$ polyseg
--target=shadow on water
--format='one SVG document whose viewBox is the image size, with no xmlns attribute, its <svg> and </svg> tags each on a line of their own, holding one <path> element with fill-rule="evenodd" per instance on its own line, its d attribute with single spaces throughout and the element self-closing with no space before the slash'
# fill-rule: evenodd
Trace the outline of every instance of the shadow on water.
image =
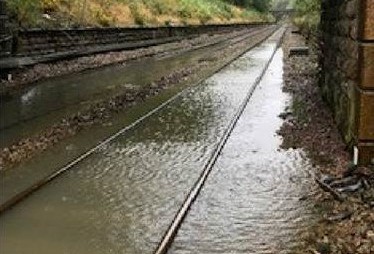
<svg viewBox="0 0 374 254">
<path fill-rule="evenodd" d="M 1 230 L 0 247 L 2 253 L 73 253 L 81 254 L 88 253 L 152 253 L 200 173 L 201 169 L 231 119 L 273 52 L 281 34 L 276 33 L 262 45 L 252 50 L 233 63 L 198 86 L 190 90 L 163 109 L 77 165 L 66 174 L 52 182 L 0 217 Z M 283 242 L 286 246 L 293 237 L 296 229 L 304 225 L 309 209 L 297 200 L 310 187 L 305 170 L 309 167 L 299 151 L 280 152 L 276 150 L 281 140 L 274 133 L 282 122 L 276 116 L 282 109 L 287 99 L 280 93 L 280 83 L 268 78 L 263 83 L 271 82 L 268 88 L 264 84 L 260 87 L 223 154 L 213 174 L 182 229 L 171 252 L 193 253 L 241 253 L 244 249 L 261 250 L 277 247 L 276 242 Z M 302 184 L 292 183 L 291 179 L 300 179 Z M 275 76 L 278 70 L 272 69 Z"/>
</svg>

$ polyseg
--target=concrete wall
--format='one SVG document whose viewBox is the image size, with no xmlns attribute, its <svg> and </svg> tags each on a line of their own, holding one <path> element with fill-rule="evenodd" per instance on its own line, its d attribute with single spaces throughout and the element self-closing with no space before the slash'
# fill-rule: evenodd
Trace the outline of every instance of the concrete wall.
<svg viewBox="0 0 374 254">
<path fill-rule="evenodd" d="M 322 82 L 322 88 L 323 94 L 333 109 L 335 119 L 343 135 L 345 140 L 350 147 L 357 146 L 359 149 L 359 158 L 361 163 L 367 164 L 374 160 L 374 0 L 323 0 L 322 7 L 322 21 L 321 23 L 323 35 L 323 66 L 324 74 Z"/>
</svg>

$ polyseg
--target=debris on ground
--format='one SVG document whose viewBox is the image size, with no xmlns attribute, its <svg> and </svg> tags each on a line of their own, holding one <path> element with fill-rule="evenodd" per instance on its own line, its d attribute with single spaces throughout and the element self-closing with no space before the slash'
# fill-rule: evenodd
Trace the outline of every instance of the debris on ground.
<svg viewBox="0 0 374 254">
<path fill-rule="evenodd" d="M 301 34 L 295 33 L 290 29 L 286 34 L 283 47 L 284 51 L 284 91 L 292 95 L 292 103 L 280 117 L 286 121 L 279 132 L 283 137 L 282 147 L 286 149 L 293 148 L 300 148 L 306 150 L 316 171 L 311 173 L 322 190 L 311 197 L 315 204 L 315 209 L 321 219 L 302 237 L 306 243 L 302 251 L 296 253 L 333 254 L 370 254 L 374 252 L 374 167 L 357 167 L 351 164 L 349 154 L 328 107 L 323 100 L 318 85 L 319 78 L 318 51 L 313 45 L 309 47 L 309 55 L 300 55 L 288 54 L 291 47 L 307 47 L 306 42 Z"/>
</svg>

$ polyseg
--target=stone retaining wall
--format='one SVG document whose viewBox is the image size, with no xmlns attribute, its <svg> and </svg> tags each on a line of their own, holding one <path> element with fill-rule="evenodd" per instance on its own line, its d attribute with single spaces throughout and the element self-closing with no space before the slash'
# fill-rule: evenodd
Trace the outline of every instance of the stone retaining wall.
<svg viewBox="0 0 374 254">
<path fill-rule="evenodd" d="M 371 163 L 374 159 L 374 0 L 322 0 L 322 19 L 321 24 L 322 28 L 323 48 L 323 71 L 322 88 L 323 94 L 333 109 L 335 119 L 343 135 L 345 140 L 350 147 L 358 146 L 359 151 L 359 157 L 360 163 L 365 164 Z"/>
<path fill-rule="evenodd" d="M 80 29 L 68 29 L 46 30 L 35 29 L 35 30 L 20 31 L 18 37 L 16 55 L 21 56 L 29 56 L 76 50 L 85 49 L 88 47 L 97 47 L 101 45 L 119 44 L 133 42 L 167 38 L 174 37 L 178 37 L 195 36 L 204 33 L 219 33 L 231 31 L 238 29 L 255 26 L 257 24 L 249 24 L 245 25 L 215 25 L 201 26 L 179 27 L 166 27 L 144 28 L 102 28 Z"/>
<path fill-rule="evenodd" d="M 154 40 L 158 42 L 162 42 L 164 38 L 167 43 L 171 38 L 180 39 L 196 36 L 201 34 L 222 33 L 242 29 L 264 25 L 263 23 L 253 23 L 249 24 L 219 25 L 184 26 L 185 27 L 160 27 L 138 28 L 102 28 L 68 29 L 57 29 L 51 30 L 35 29 L 18 31 L 17 36 L 13 36 L 11 45 L 13 46 L 11 57 L 29 57 L 68 52 L 77 52 L 83 50 L 88 50 L 102 46 L 108 47 L 110 45 L 133 44 L 139 42 Z M 0 53 L 4 53 L 5 49 L 1 48 Z"/>
</svg>

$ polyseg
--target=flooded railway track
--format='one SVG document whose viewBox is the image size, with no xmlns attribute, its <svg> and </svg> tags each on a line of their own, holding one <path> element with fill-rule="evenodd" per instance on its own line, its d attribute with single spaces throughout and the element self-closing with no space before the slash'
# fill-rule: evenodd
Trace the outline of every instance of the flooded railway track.
<svg viewBox="0 0 374 254">
<path fill-rule="evenodd" d="M 270 64 L 275 54 L 279 44 L 277 44 L 276 48 L 263 68 L 262 72 L 257 78 L 252 86 L 247 93 L 246 96 L 228 125 L 224 133 L 216 147 L 214 149 L 210 157 L 204 166 L 202 172 L 200 176 L 181 207 L 175 217 L 172 223 L 163 238 L 154 254 L 166 254 L 169 248 L 172 243 L 175 236 L 189 210 L 199 194 L 217 161 L 223 149 L 245 109 L 255 90 L 262 79 Z M 284 31 L 283 31 L 278 43 L 281 43 Z"/>
<path fill-rule="evenodd" d="M 219 51 L 226 47 L 235 45 L 266 30 L 266 28 L 252 28 L 248 31 L 235 33 L 227 38 L 218 38 L 217 42 L 194 46 L 189 49 L 178 49 L 171 52 L 162 53 L 151 58 L 147 58 L 131 61 L 124 66 L 107 66 L 94 70 L 84 72 L 61 78 L 56 77 L 45 81 L 41 81 L 30 87 L 22 90 L 14 94 L 8 98 L 1 98 L 2 102 L 0 109 L 2 116 L 0 123 L 0 129 L 2 133 L 2 140 L 0 147 L 6 147 L 23 138 L 26 138 L 35 133 L 41 128 L 46 128 L 51 122 L 55 122 L 62 118 L 84 109 L 94 101 L 109 99 L 113 96 L 119 93 L 123 93 L 124 85 L 129 83 L 133 86 L 141 87 L 167 75 L 174 70 L 190 65 L 205 58 L 209 58 L 209 52 L 215 51 Z"/>
<path fill-rule="evenodd" d="M 183 95 L 181 94 L 187 91 L 182 91 L 168 100 L 164 103 L 151 110 L 143 116 L 133 120 L 134 122 L 129 124 L 128 127 L 115 132 L 116 134 L 97 143 L 100 145 L 96 145 L 92 148 L 86 150 L 88 150 L 81 153 L 83 154 L 71 159 L 72 162 L 66 163 L 67 165 L 60 168 L 56 168 L 52 174 L 47 175 L 42 179 L 26 189 L 27 190 L 17 192 L 13 191 L 13 198 L 9 198 L 12 194 L 8 195 L 3 193 L 0 197 L 0 213 L 4 210 L 8 209 L 11 205 L 26 196 L 30 193 L 42 186 L 70 168 L 75 164 L 88 156 L 98 149 L 104 144 L 111 141 L 113 137 L 114 138 L 130 129 L 149 116 L 161 109 L 168 104 L 178 97 Z M 266 32 L 266 28 L 264 29 L 254 29 L 254 31 L 248 32 L 242 32 L 231 37 L 227 40 L 218 41 L 214 46 L 214 50 L 218 51 L 218 52 L 226 47 L 231 47 L 236 44 L 240 43 L 252 37 L 262 33 Z M 32 111 L 39 112 L 43 107 L 43 110 L 52 110 L 51 113 L 59 115 L 59 109 L 50 108 L 47 100 L 45 103 L 34 102 L 39 108 L 32 107 Z M 210 56 L 207 52 L 201 51 L 201 47 L 198 47 L 193 54 L 195 58 L 204 59 Z M 10 130 L 10 131 L 18 133 L 23 133 L 24 131 L 21 125 L 19 129 L 16 125 L 16 127 Z M 31 123 L 27 120 L 22 120 L 22 125 L 26 125 L 32 130 L 33 123 Z M 47 81 L 47 91 L 49 91 L 53 88 L 58 90 L 62 84 L 57 83 L 57 86 L 49 87 Z M 2 128 L 2 143 L 4 143 L 4 139 L 13 135 L 8 135 Z M 5 111 L 12 112 L 11 108 L 7 108 L 6 105 L 2 105 L 2 110 Z M 146 69 L 152 72 L 153 68 L 146 65 Z M 66 88 L 67 83 L 61 88 L 65 91 L 69 91 Z M 48 113 L 45 122 L 52 121 L 48 117 L 49 113 Z M 62 98 L 68 97 L 68 94 L 64 94 L 60 96 L 64 97 Z M 66 82 L 71 82 L 71 80 L 67 78 Z M 74 87 L 71 87 L 71 91 L 75 91 Z M 141 62 L 135 65 L 139 67 Z M 7 188 L 8 184 L 7 182 L 4 187 Z M 64 111 L 69 110 L 68 106 Z M 171 59 L 165 59 L 165 61 L 169 61 Z M 195 84 L 199 85 L 200 81 Z M 12 178 L 11 174 L 8 178 Z M 23 179 L 15 179 L 18 181 Z M 24 112 L 30 111 L 29 109 Z M 134 68 L 130 68 L 131 71 Z M 103 76 L 107 78 L 107 75 Z M 37 116 L 33 118 L 39 118 Z M 0 177 L 4 177 L 2 174 Z M 115 84 L 117 81 L 115 79 Z M 28 105 L 23 105 L 26 107 Z M 170 62 L 173 64 L 173 61 Z M 86 84 L 85 82 L 83 86 Z M 44 93 L 43 91 L 42 97 Z M 40 129 L 40 123 L 39 126 Z"/>
<path fill-rule="evenodd" d="M 102 141 L 97 145 L 82 154 L 75 159 L 70 162 L 66 165 L 57 170 L 41 179 L 22 191 L 4 201 L 4 199 L 0 199 L 0 214 L 9 209 L 19 202 L 51 181 L 56 178 L 70 169 L 75 165 L 89 156 L 124 133 L 130 130 L 135 127 L 144 120 L 160 111 L 169 104 L 189 91 L 189 88 L 187 88 L 178 93 L 163 103 L 142 116 L 124 128 Z M 261 29 L 258 31 L 254 31 L 250 33 L 243 33 L 234 36 L 228 40 L 219 41 L 215 45 L 214 49 L 218 51 L 225 47 L 234 45 L 243 41 L 250 37 L 263 32 Z M 203 53 L 198 57 L 203 58 L 207 55 Z M 44 107 L 46 110 L 50 110 L 45 104 Z M 52 109 L 52 113 L 57 110 Z M 196 49 L 199 53 L 200 48 Z M 195 85 L 199 85 L 199 81 L 198 83 Z M 42 107 L 44 106 L 40 105 Z"/>
<path fill-rule="evenodd" d="M 197 197 L 251 97 L 273 58 L 284 30 L 280 29 L 264 43 L 250 51 L 198 86 L 187 89 L 178 94 L 105 141 L 36 186 L 18 197 L 12 202 L 2 207 L 3 213 L 0 218 L 2 235 L 6 235 L 0 242 L 5 253 L 43 253 L 122 253 L 166 253 L 193 202 Z M 17 245 L 20 241 L 25 244 Z"/>
</svg>

